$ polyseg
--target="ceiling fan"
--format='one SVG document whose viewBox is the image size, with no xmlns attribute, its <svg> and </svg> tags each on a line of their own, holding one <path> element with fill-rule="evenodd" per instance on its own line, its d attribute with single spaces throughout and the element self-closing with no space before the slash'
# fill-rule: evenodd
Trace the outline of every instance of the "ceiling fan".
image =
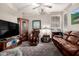
<svg viewBox="0 0 79 59">
<path fill-rule="evenodd" d="M 37 3 L 38 6 L 33 8 L 34 9 L 46 7 L 48 8 L 52 8 L 52 6 L 44 4 L 45 3 Z"/>
<path fill-rule="evenodd" d="M 48 8 L 52 8 L 52 6 L 44 4 L 45 3 L 37 3 L 38 5 L 39 6 L 32 8 L 35 9 L 39 8 L 40 10 L 39 14 L 40 13 L 42 15 L 47 13 L 44 8 L 44 7 Z"/>
</svg>

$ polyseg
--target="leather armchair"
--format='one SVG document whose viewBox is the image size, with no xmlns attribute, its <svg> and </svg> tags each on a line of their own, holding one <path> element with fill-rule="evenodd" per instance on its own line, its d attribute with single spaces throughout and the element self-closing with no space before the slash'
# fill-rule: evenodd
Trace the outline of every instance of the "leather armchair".
<svg viewBox="0 0 79 59">
<path fill-rule="evenodd" d="M 37 31 L 33 30 L 29 36 L 29 44 L 32 46 L 36 46 L 39 42 L 39 30 Z"/>
</svg>

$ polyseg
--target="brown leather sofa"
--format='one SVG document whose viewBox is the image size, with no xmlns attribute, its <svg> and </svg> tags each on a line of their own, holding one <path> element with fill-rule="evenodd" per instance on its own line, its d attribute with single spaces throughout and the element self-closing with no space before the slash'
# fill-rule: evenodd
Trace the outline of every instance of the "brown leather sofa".
<svg viewBox="0 0 79 59">
<path fill-rule="evenodd" d="M 54 35 L 52 39 L 52 40 L 61 53 L 66 56 L 79 56 L 79 32 L 76 32 L 71 31 L 64 33 L 63 36 L 59 35 Z"/>
</svg>

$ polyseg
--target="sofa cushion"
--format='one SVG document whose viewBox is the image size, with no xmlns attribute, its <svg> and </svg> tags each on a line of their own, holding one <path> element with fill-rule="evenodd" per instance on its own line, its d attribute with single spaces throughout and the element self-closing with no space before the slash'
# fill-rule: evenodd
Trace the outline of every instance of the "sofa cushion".
<svg viewBox="0 0 79 59">
<path fill-rule="evenodd" d="M 78 50 L 75 55 L 78 56 L 79 56 L 79 50 Z"/>
<path fill-rule="evenodd" d="M 68 37 L 68 35 L 64 34 L 63 36 L 63 40 L 64 38 L 66 40 Z"/>
<path fill-rule="evenodd" d="M 73 31 L 67 31 L 69 32 L 65 32 L 64 34 L 69 35 L 71 35 L 69 34 Z"/>
<path fill-rule="evenodd" d="M 79 39 L 76 44 L 79 46 Z"/>
<path fill-rule="evenodd" d="M 77 44 L 77 42 L 79 39 L 78 37 L 73 36 L 69 36 L 67 40 L 68 41 L 73 44 Z"/>
<path fill-rule="evenodd" d="M 65 40 L 66 39 L 55 37 L 53 37 L 55 41 L 56 41 L 60 44 L 64 44 L 63 45 L 68 42 Z"/>
<path fill-rule="evenodd" d="M 54 35 L 54 37 L 60 38 L 64 38 L 60 35 Z"/>
<path fill-rule="evenodd" d="M 66 44 L 62 44 L 63 49 L 65 49 L 67 51 L 69 51 L 67 52 L 71 54 L 69 55 L 74 55 L 76 51 L 78 51 L 79 50 L 78 46 L 74 45 L 70 43 L 64 43 Z"/>
<path fill-rule="evenodd" d="M 79 31 L 75 32 L 71 32 L 70 35 L 76 36 L 79 37 Z"/>
</svg>

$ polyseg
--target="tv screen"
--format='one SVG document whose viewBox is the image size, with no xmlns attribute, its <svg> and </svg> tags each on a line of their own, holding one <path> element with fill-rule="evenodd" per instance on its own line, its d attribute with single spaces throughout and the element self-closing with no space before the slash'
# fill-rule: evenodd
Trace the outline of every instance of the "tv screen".
<svg viewBox="0 0 79 59">
<path fill-rule="evenodd" d="M 17 35 L 19 34 L 19 24 L 6 21 L 0 20 L 0 38 L 5 38 Z"/>
</svg>

